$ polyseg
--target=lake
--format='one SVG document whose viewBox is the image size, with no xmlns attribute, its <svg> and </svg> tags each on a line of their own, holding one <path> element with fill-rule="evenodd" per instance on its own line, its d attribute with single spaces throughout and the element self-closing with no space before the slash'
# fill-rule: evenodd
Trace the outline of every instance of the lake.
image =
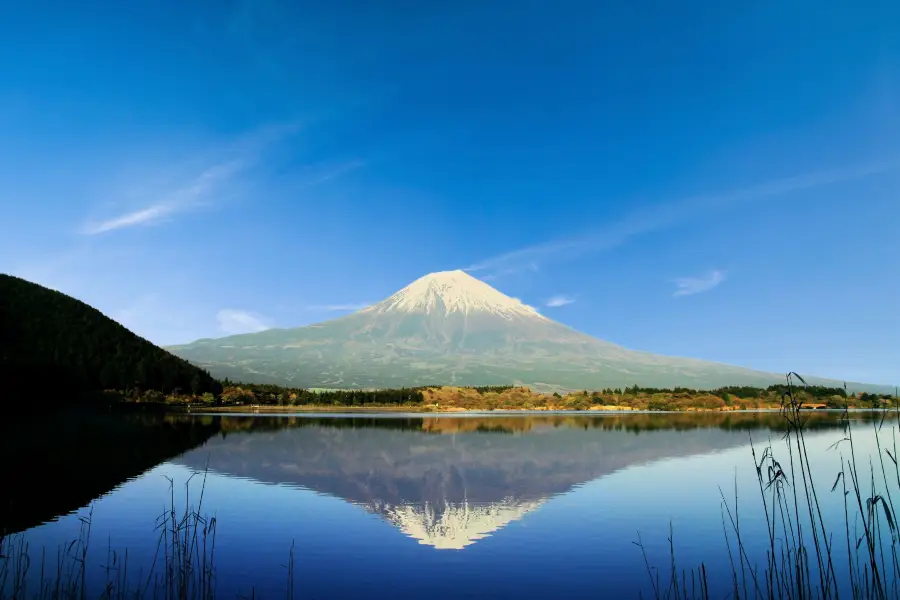
<svg viewBox="0 0 900 600">
<path fill-rule="evenodd" d="M 78 538 L 89 517 L 90 537 L 84 576 L 91 596 L 98 596 L 110 578 L 106 568 L 113 550 L 120 566 L 127 550 L 127 568 L 111 578 L 141 587 L 159 549 L 158 519 L 173 502 L 178 513 L 197 506 L 214 543 L 215 593 L 220 597 L 283 598 L 290 587 L 295 597 L 428 597 L 607 598 L 654 597 L 638 539 L 663 580 L 668 577 L 670 526 L 679 570 L 705 565 L 712 597 L 725 597 L 732 584 L 723 497 L 733 506 L 737 489 L 743 544 L 764 564 L 768 541 L 750 442 L 759 454 L 771 441 L 776 456 L 786 456 L 783 417 L 776 413 L 601 414 L 453 416 L 449 415 L 133 415 L 72 413 L 19 422 L 5 434 L 6 456 L 17 457 L 0 474 L 9 490 L 0 524 L 8 531 L 7 548 L 27 542 L 33 565 L 26 577 L 36 591 L 42 547 L 55 564 L 58 549 Z M 845 437 L 841 413 L 808 414 L 805 442 L 822 512 L 838 538 L 844 531 L 842 486 L 830 491 L 848 447 L 833 444 Z M 868 456 L 877 455 L 876 438 L 890 447 L 895 423 L 889 419 L 877 437 L 872 414 L 851 413 L 856 457 L 868 477 Z M 846 577 L 846 558 L 835 568 L 839 577 Z"/>
</svg>

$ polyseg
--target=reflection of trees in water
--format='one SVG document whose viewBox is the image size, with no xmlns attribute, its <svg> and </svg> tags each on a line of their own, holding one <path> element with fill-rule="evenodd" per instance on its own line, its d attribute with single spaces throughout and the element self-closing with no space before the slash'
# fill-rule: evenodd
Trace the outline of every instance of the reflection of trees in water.
<svg viewBox="0 0 900 600">
<path fill-rule="evenodd" d="M 545 428 L 595 429 L 638 433 L 652 431 L 682 431 L 707 428 L 731 431 L 748 431 L 759 430 L 786 431 L 786 421 L 779 411 L 757 412 L 723 412 L 654 413 L 636 413 L 632 412 L 596 415 L 526 415 L 390 417 L 362 416 L 346 417 L 270 416 L 222 416 L 222 430 L 227 433 L 242 431 L 272 431 L 291 428 L 316 427 L 347 429 L 379 429 L 420 431 L 430 433 L 457 433 L 464 432 L 509 433 L 524 432 Z M 804 415 L 806 429 L 834 429 L 842 427 L 843 412 L 835 411 L 810 411 Z M 849 413 L 849 418 L 869 423 L 885 418 L 896 420 L 896 415 L 869 411 Z"/>
<path fill-rule="evenodd" d="M 0 478 L 4 490 L 0 504 L 0 533 L 21 531 L 83 507 L 126 481 L 167 460 L 203 443 L 219 431 L 220 417 L 187 419 L 159 414 L 122 414 L 106 410 L 70 409 L 4 420 L 0 428 L 0 450 L 4 459 L 0 463 Z"/>
<path fill-rule="evenodd" d="M 412 430 L 420 428 L 422 418 L 390 417 L 360 417 L 346 416 L 328 417 L 276 415 L 266 415 L 238 416 L 229 415 L 221 417 L 222 429 L 225 434 L 246 431 L 275 431 L 285 429 L 308 427 L 327 427 L 339 429 L 351 429 L 370 428 L 400 430 Z"/>
</svg>

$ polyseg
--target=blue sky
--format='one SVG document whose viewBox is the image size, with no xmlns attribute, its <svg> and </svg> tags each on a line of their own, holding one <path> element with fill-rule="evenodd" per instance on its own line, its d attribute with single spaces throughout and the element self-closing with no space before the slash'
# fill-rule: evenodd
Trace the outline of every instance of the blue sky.
<svg viewBox="0 0 900 600">
<path fill-rule="evenodd" d="M 896 346 L 900 331 L 900 10 L 896 3 L 719 2 L 378 2 L 297 3 L 263 0 L 223 3 L 133 2 L 92 10 L 66 3 L 30 2 L 5 5 L 0 23 L 0 269 L 61 290 L 99 308 L 155 343 L 170 344 L 270 326 L 297 326 L 335 317 L 389 294 L 427 272 L 462 268 L 576 329 L 635 349 L 716 360 L 781 372 L 786 370 L 881 383 L 900 383 Z"/>
</svg>

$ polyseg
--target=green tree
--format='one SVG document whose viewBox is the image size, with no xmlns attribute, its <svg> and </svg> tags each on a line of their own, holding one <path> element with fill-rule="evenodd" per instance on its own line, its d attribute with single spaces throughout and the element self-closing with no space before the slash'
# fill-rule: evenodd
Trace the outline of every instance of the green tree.
<svg viewBox="0 0 900 600">
<path fill-rule="evenodd" d="M 141 358 L 137 363 L 134 372 L 134 379 L 137 386 L 143 389 L 150 387 L 149 380 L 148 366 L 145 359 Z"/>
<path fill-rule="evenodd" d="M 103 389 L 120 389 L 122 386 L 118 372 L 117 366 L 111 361 L 104 363 L 104 364 L 100 372 L 100 384 Z"/>
<path fill-rule="evenodd" d="M 204 387 L 202 379 L 199 372 L 193 374 L 190 383 L 190 388 L 193 395 L 199 395 L 203 391 Z"/>
</svg>

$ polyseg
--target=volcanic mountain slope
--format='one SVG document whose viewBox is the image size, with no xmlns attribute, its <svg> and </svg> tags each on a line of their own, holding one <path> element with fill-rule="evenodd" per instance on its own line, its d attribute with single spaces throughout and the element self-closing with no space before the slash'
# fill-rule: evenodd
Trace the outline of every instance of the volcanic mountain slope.
<svg viewBox="0 0 900 600">
<path fill-rule="evenodd" d="M 693 359 L 668 357 L 630 350 L 583 334 L 541 315 L 536 310 L 460 270 L 427 274 L 383 301 L 344 317 L 305 327 L 202 340 L 168 348 L 171 352 L 207 369 L 216 376 L 247 382 L 284 384 L 305 387 L 344 388 L 379 388 L 428 385 L 527 385 L 541 389 L 591 389 L 632 386 L 713 388 L 728 385 L 768 385 L 784 380 L 779 375 Z M 816 378 L 815 383 L 836 385 L 840 383 Z"/>
</svg>

